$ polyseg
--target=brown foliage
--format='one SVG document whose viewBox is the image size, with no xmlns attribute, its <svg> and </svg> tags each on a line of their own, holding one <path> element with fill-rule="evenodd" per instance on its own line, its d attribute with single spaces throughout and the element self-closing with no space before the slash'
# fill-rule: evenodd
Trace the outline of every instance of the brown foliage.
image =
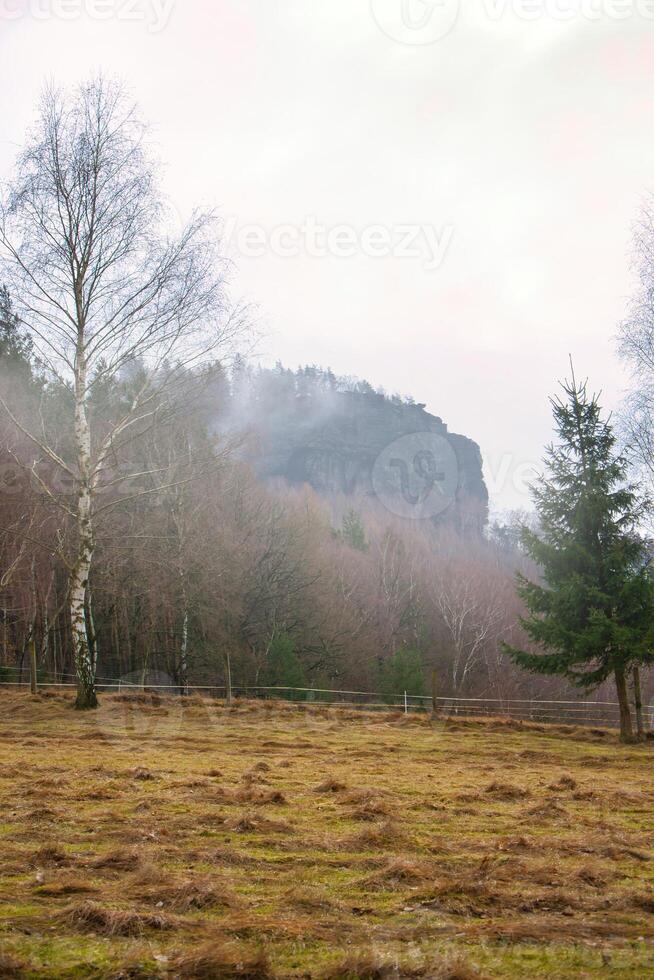
<svg viewBox="0 0 654 980">
<path fill-rule="evenodd" d="M 372 890 L 384 890 L 395 889 L 423 883 L 434 875 L 432 870 L 415 862 L 404 859 L 398 858 L 389 860 L 384 867 L 375 872 L 361 881 L 361 887 Z"/>
<path fill-rule="evenodd" d="M 0 859 L 8 951 L 27 959 L 35 976 L 41 968 L 44 923 L 54 915 L 53 948 L 58 970 L 96 970 L 98 976 L 192 976 L 196 968 L 234 977 L 253 964 L 262 941 L 278 975 L 315 976 L 349 950 L 351 968 L 438 977 L 452 964 L 434 959 L 434 949 L 470 952 L 470 945 L 513 977 L 525 974 L 524 940 L 578 949 L 579 970 L 593 972 L 591 943 L 617 949 L 636 977 L 644 945 L 652 936 L 652 890 L 648 885 L 650 784 L 644 756 L 613 754 L 588 776 L 589 767 L 605 749 L 571 738 L 489 733 L 486 724 L 474 723 L 455 736 L 392 729 L 381 716 L 312 733 L 311 749 L 296 753 L 292 769 L 278 766 L 296 740 L 308 740 L 304 719 L 271 713 L 265 732 L 277 743 L 264 754 L 274 786 L 242 780 L 243 759 L 261 758 L 260 718 L 246 713 L 210 730 L 200 720 L 188 724 L 186 741 L 176 742 L 177 720 L 164 721 L 155 739 L 142 746 L 139 761 L 163 777 L 149 786 L 125 776 L 135 736 L 118 732 L 113 745 L 82 749 L 73 737 L 87 720 L 74 718 L 64 737 L 51 743 L 52 763 L 69 777 L 69 789 L 57 804 L 64 814 L 56 839 L 45 836 L 40 852 L 24 833 L 26 779 L 0 774 L 0 801 L 7 811 L 5 848 Z M 50 705 L 32 708 L 23 722 L 10 718 L 13 742 L 5 742 L 2 759 L 16 758 L 16 744 L 40 779 L 41 741 L 25 749 L 23 731 L 51 721 Z M 245 806 L 216 807 L 216 786 L 187 786 L 204 776 L 196 746 L 206 743 L 220 763 L 232 805 L 241 791 L 252 796 Z M 87 777 L 117 789 L 120 798 L 109 808 L 74 795 L 71 788 Z M 563 774 L 594 787 L 603 805 L 573 800 L 573 791 L 548 788 Z M 254 805 L 256 795 L 280 791 L 292 802 L 292 822 L 271 819 L 291 812 Z M 514 785 L 532 791 L 528 802 L 502 801 L 494 794 Z M 314 794 L 314 785 L 327 774 L 349 789 Z M 381 961 L 370 963 L 355 954 L 373 941 Z M 157 798 L 146 815 L 135 808 L 154 786 Z M 223 946 L 233 939 L 240 958 L 225 960 Z M 546 759 L 522 759 L 520 752 L 538 752 L 547 745 Z M 79 930 L 97 934 L 87 943 L 75 938 Z M 114 710 L 102 700 L 100 722 Z M 208 945 L 221 953 L 207 960 Z M 489 943 L 505 939 L 501 951 Z"/>
<path fill-rule="evenodd" d="M 47 897 L 62 897 L 77 894 L 89 894 L 99 891 L 96 887 L 81 879 L 69 879 L 61 881 L 56 881 L 38 886 L 35 890 L 36 895 Z"/>
<path fill-rule="evenodd" d="M 461 961 L 436 961 L 426 962 L 422 959 L 412 962 L 407 958 L 401 959 L 382 956 L 374 952 L 361 951 L 347 954 L 342 961 L 326 969 L 321 976 L 323 980 L 406 980 L 423 977 L 432 980 L 485 980 L 479 972 Z"/>
<path fill-rule="evenodd" d="M 71 906 L 63 911 L 61 915 L 62 921 L 82 931 L 90 931 L 109 936 L 139 936 L 149 929 L 162 931 L 173 928 L 175 922 L 160 914 L 149 914 L 128 910 L 120 910 L 108 908 L 97 903 L 88 901 L 83 903 Z"/>
<path fill-rule="evenodd" d="M 156 775 L 147 769 L 142 767 L 136 767 L 130 771 L 130 774 L 133 779 L 141 781 L 151 781 L 157 778 Z"/>
<path fill-rule="evenodd" d="M 312 912 L 323 911 L 329 911 L 339 907 L 337 903 L 333 902 L 324 892 L 318 889 L 304 886 L 296 886 L 284 894 L 284 904 L 298 909 Z"/>
<path fill-rule="evenodd" d="M 62 866 L 71 863 L 72 859 L 62 848 L 57 845 L 45 845 L 31 855 L 30 862 L 33 866 L 40 867 Z"/>
<path fill-rule="evenodd" d="M 271 805 L 286 805 L 288 802 L 283 793 L 277 790 L 268 790 L 254 786 L 247 786 L 234 792 L 234 799 L 241 803 L 251 803 L 256 806 Z"/>
<path fill-rule="evenodd" d="M 263 951 L 253 952 L 231 942 L 227 942 L 222 937 L 207 943 L 190 953 L 176 957 L 173 962 L 174 969 L 186 980 L 230 980 L 235 977 L 244 980 L 269 980 L 272 976 L 267 957 Z"/>
<path fill-rule="evenodd" d="M 509 784 L 498 782 L 493 782 L 485 788 L 485 792 L 496 799 L 504 801 L 510 801 L 519 799 L 523 799 L 531 795 L 528 789 Z"/>
<path fill-rule="evenodd" d="M 17 959 L 7 954 L 0 953 L 0 977 L 3 980 L 22 980 L 28 976 L 28 969 L 26 965 Z"/>
<path fill-rule="evenodd" d="M 218 887 L 211 881 L 199 879 L 176 882 L 171 885 L 155 887 L 135 893 L 137 898 L 180 912 L 186 912 L 193 909 L 203 909 L 220 907 L 229 908 L 236 908 L 239 904 L 234 894 L 225 888 Z"/>
<path fill-rule="evenodd" d="M 549 789 L 554 791 L 575 790 L 577 787 L 577 781 L 569 775 L 563 774 L 558 781 L 554 782 L 549 785 Z"/>
<path fill-rule="evenodd" d="M 254 833 L 273 832 L 285 834 L 291 834 L 295 833 L 295 828 L 290 824 L 284 821 L 277 821 L 271 820 L 258 814 L 245 813 L 240 816 L 226 821 L 226 826 L 231 830 L 237 833 Z"/>
<path fill-rule="evenodd" d="M 332 777 L 325 780 L 319 784 L 314 788 L 314 792 L 323 794 L 332 793 L 339 793 L 347 789 L 347 785 L 337 779 Z"/>
<path fill-rule="evenodd" d="M 376 799 L 371 799 L 349 812 L 351 819 L 362 821 L 373 821 L 378 820 L 382 817 L 387 817 L 391 815 L 392 811 L 382 800 Z"/>
<path fill-rule="evenodd" d="M 120 849 L 102 855 L 90 862 L 90 866 L 95 869 L 106 869 L 124 872 L 135 871 L 141 865 L 142 859 L 140 855 L 134 852 L 124 849 Z"/>
<path fill-rule="evenodd" d="M 354 836 L 349 838 L 342 842 L 342 846 L 346 850 L 362 851 L 383 848 L 393 849 L 402 847 L 407 844 L 407 837 L 401 826 L 389 819 L 388 821 L 370 826 Z"/>
<path fill-rule="evenodd" d="M 213 851 L 208 860 L 219 865 L 238 867 L 251 867 L 260 864 L 257 860 L 251 856 L 227 847 L 222 847 Z"/>
</svg>

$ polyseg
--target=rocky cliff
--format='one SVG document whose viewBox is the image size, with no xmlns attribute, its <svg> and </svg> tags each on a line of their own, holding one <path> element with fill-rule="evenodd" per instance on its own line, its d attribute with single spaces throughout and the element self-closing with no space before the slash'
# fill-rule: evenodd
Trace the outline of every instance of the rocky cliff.
<svg viewBox="0 0 654 980">
<path fill-rule="evenodd" d="M 392 399 L 373 391 L 309 389 L 287 392 L 282 406 L 274 400 L 258 421 L 259 441 L 256 466 L 263 477 L 280 477 L 294 484 L 308 483 L 320 493 L 335 493 L 376 498 L 390 511 L 404 517 L 426 517 L 477 529 L 483 527 L 487 517 L 488 496 L 482 473 L 481 453 L 476 443 L 464 436 L 450 433 L 441 419 L 428 413 L 423 405 Z"/>
</svg>

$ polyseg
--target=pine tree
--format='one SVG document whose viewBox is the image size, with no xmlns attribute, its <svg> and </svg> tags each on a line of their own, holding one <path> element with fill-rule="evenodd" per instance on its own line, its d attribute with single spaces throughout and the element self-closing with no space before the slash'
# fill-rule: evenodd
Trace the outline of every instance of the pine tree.
<svg viewBox="0 0 654 980">
<path fill-rule="evenodd" d="M 638 534 L 638 526 L 646 503 L 627 482 L 627 461 L 617 453 L 611 424 L 603 419 L 597 397 L 587 395 L 586 384 L 580 385 L 574 380 L 562 385 L 566 397 L 552 399 L 555 428 L 560 440 L 546 449 L 546 475 L 531 489 L 541 529 L 536 533 L 523 527 L 522 540 L 526 552 L 542 569 L 542 582 L 534 583 L 519 575 L 518 591 L 531 614 L 520 621 L 529 637 L 542 652 L 527 652 L 506 646 L 507 651 L 519 665 L 538 673 L 560 675 L 589 690 L 614 675 L 620 711 L 621 736 L 624 741 L 633 738 L 627 684 L 628 669 L 652 662 L 650 647 L 654 617 L 654 594 L 646 544 Z"/>
</svg>

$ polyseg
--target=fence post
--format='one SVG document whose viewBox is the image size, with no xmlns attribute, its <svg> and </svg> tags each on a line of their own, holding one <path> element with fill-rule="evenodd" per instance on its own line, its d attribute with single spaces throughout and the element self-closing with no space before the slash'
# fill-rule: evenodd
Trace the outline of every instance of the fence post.
<svg viewBox="0 0 654 980">
<path fill-rule="evenodd" d="M 431 679 L 432 711 L 432 718 L 436 715 L 437 711 L 437 672 L 435 668 L 432 671 Z"/>
<path fill-rule="evenodd" d="M 407 693 L 405 690 L 404 695 L 404 715 L 408 714 L 408 704 Z"/>
<path fill-rule="evenodd" d="M 36 644 L 34 638 L 32 638 L 29 643 L 30 669 L 30 689 L 32 694 L 37 694 L 38 690 L 37 673 L 37 665 Z"/>
</svg>

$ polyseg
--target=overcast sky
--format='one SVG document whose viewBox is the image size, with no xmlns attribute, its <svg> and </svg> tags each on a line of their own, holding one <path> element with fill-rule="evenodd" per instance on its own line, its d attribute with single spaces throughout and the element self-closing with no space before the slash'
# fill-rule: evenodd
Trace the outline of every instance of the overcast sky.
<svg viewBox="0 0 654 980">
<path fill-rule="evenodd" d="M 151 123 L 164 166 L 165 187 L 181 220 L 195 203 L 217 207 L 223 216 L 235 269 L 233 293 L 257 304 L 264 362 L 317 363 L 415 397 L 455 430 L 480 442 L 493 501 L 500 508 L 527 505 L 521 490 L 525 467 L 539 459 L 551 432 L 548 396 L 568 368 L 568 353 L 614 409 L 627 382 L 615 356 L 613 338 L 632 286 L 629 261 L 631 227 L 643 196 L 654 187 L 654 0 L 466 0 L 465 12 L 450 0 L 168 0 L 0 0 L 0 174 L 7 175 L 46 78 L 69 84 L 98 70 L 124 77 Z"/>
</svg>

